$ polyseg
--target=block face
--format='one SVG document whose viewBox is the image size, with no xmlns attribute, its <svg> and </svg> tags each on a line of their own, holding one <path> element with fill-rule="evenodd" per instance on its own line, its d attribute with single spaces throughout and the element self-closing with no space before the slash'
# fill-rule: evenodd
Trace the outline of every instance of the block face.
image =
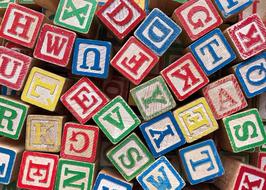
<svg viewBox="0 0 266 190">
<path fill-rule="evenodd" d="M 66 79 L 60 76 L 39 68 L 35 67 L 33 67 L 28 78 L 23 91 L 22 94 L 21 99 L 26 102 L 50 111 L 54 111 L 55 109 L 63 89 Z"/>
<path fill-rule="evenodd" d="M 9 99 L 3 96 L 0 96 L 0 135 L 3 136 L 16 140 L 19 139 L 20 134 L 26 118 L 29 106 L 25 104 Z"/>
<path fill-rule="evenodd" d="M 56 176 L 56 172 L 58 161 L 58 157 L 57 155 L 42 153 L 25 151 L 22 158 L 21 165 L 18 178 L 17 186 L 20 188 L 47 190 L 52 190 L 54 186 Z"/>
<path fill-rule="evenodd" d="M 25 55 L 9 49 L 1 46 L 0 49 L 0 84 L 12 89 L 17 90 L 21 90 L 28 72 L 32 59 L 31 57 Z"/>
<path fill-rule="evenodd" d="M 258 168 L 264 171 L 266 171 L 266 153 L 259 153 L 258 160 Z"/>
<path fill-rule="evenodd" d="M 237 81 L 237 80 L 233 74 L 231 74 L 210 84 L 203 89 L 203 93 L 216 119 L 218 120 L 230 115 L 240 110 L 245 108 L 248 105 L 243 93 Z"/>
<path fill-rule="evenodd" d="M 263 93 L 266 92 L 266 81 L 265 77 L 266 63 L 266 53 L 264 52 L 252 58 L 237 65 L 235 69 L 236 76 L 238 79 L 242 87 L 245 94 L 248 98 L 251 98 L 255 96 Z"/>
<path fill-rule="evenodd" d="M 140 126 L 140 129 L 145 139 L 147 144 L 153 155 L 156 158 L 169 152 L 185 144 L 186 142 L 184 137 L 172 113 L 171 112 L 167 112 L 145 123 Z"/>
<path fill-rule="evenodd" d="M 169 90 L 162 77 L 158 75 L 158 77 L 152 79 L 130 90 L 130 92 L 141 114 L 145 121 L 149 120 L 161 114 L 170 110 L 176 106 L 175 100 L 173 98 L 170 91 Z"/>
<path fill-rule="evenodd" d="M 94 0 L 89 1 L 85 0 L 75 0 L 77 1 L 69 0 L 63 0 L 61 1 L 60 1 L 56 12 L 54 20 L 54 24 L 73 30 L 80 33 L 88 33 L 95 13 L 97 5 L 97 2 Z"/>
<path fill-rule="evenodd" d="M 72 123 L 66 123 L 64 127 L 62 140 L 62 144 L 61 148 L 60 155 L 63 158 L 76 160 L 86 162 L 95 162 L 96 157 L 97 153 L 97 147 L 99 139 L 99 128 L 95 126 L 83 125 Z"/>
<path fill-rule="evenodd" d="M 113 1 L 107 1 L 104 6 L 103 6 L 98 10 L 96 14 L 99 19 L 113 32 L 118 39 L 122 39 L 126 37 L 144 18 L 145 16 L 145 12 L 132 0 L 115 0 Z"/>
<path fill-rule="evenodd" d="M 220 29 L 215 29 L 198 40 L 191 45 L 189 47 L 201 67 L 207 75 L 210 75 L 214 73 L 225 66 L 233 61 L 236 57 L 236 56 L 233 50 Z"/>
<path fill-rule="evenodd" d="M 246 111 L 238 113 L 228 117 L 224 118 L 223 121 L 227 133 L 233 150 L 235 152 L 240 152 L 242 151 L 251 149 L 262 145 L 265 143 L 266 135 L 262 121 L 257 110 L 258 109 L 251 109 Z M 249 128 L 252 128 L 252 131 L 249 131 Z"/>
<path fill-rule="evenodd" d="M 11 3 L 15 3 L 15 0 L 2 0 L 0 3 L 0 8 L 7 8 L 10 2 Z"/>
<path fill-rule="evenodd" d="M 156 64 L 159 60 L 159 59 L 151 50 L 146 47 L 134 37 L 131 37 L 123 46 L 111 61 L 111 65 L 116 69 L 123 75 L 130 80 L 133 84 L 138 85 L 148 74 Z"/>
<path fill-rule="evenodd" d="M 48 24 L 44 24 L 40 32 L 40 36 L 39 37 L 33 54 L 35 58 L 54 64 L 59 66 L 66 67 L 69 62 L 71 56 L 72 50 L 76 36 L 77 35 L 73 32 Z"/>
<path fill-rule="evenodd" d="M 201 142 L 182 149 L 179 152 L 180 157 L 184 167 L 187 177 L 188 180 L 191 185 L 193 185 L 208 181 L 221 176 L 224 174 L 224 169 L 218 153 L 215 145 L 213 141 L 214 140 L 208 140 Z"/>
<path fill-rule="evenodd" d="M 56 181 L 55 190 L 60 190 L 77 189 L 75 188 L 86 190 L 91 190 L 93 181 L 94 169 L 94 164 L 64 159 L 60 159 L 58 164 L 57 177 Z"/>
<path fill-rule="evenodd" d="M 109 67 L 111 52 L 111 43 L 106 41 L 102 41 L 85 39 L 77 38 L 75 42 L 74 52 L 72 66 L 72 73 L 78 75 L 88 76 L 89 77 L 106 78 L 108 77 Z"/>
<path fill-rule="evenodd" d="M 141 122 L 140 120 L 130 107 L 126 102 L 121 96 L 117 96 L 93 116 L 93 119 L 98 126 L 99 126 L 102 131 L 113 144 L 117 143 L 125 137 L 138 126 Z"/>
<path fill-rule="evenodd" d="M 188 53 L 170 65 L 162 71 L 161 70 L 161 74 L 166 82 L 169 86 L 172 91 L 179 101 L 182 101 L 206 85 L 209 81 L 208 77 L 206 76 L 191 53 Z"/>
<path fill-rule="evenodd" d="M 7 9 L 4 17 L 2 23 L 0 31 L 0 37 L 5 38 L 5 39 L 26 47 L 31 48 L 33 48 L 43 21 L 44 19 L 44 15 L 28 8 L 19 5 L 14 3 L 10 3 Z"/>
<path fill-rule="evenodd" d="M 181 33 L 182 29 L 160 10 L 156 8 L 155 7 L 147 17 L 137 29 L 134 34 L 136 38 L 137 38 L 159 56 L 162 56 L 165 52 L 176 39 L 179 35 Z M 158 33 L 155 32 L 156 29 Z"/>
<path fill-rule="evenodd" d="M 193 41 L 199 38 L 205 34 L 216 28 L 221 24 L 223 23 L 222 18 L 220 17 L 218 12 L 210 0 L 192 0 L 185 3 L 176 9 L 173 16 L 178 18 L 179 22 L 183 27 L 189 38 Z"/>
<path fill-rule="evenodd" d="M 79 122 L 83 124 L 85 123 L 104 106 L 108 101 L 108 100 L 102 92 L 87 78 L 83 77 L 74 85 L 62 96 L 61 97 L 61 101 L 65 106 L 73 115 Z"/>
<path fill-rule="evenodd" d="M 107 156 L 112 163 L 125 179 L 128 181 L 132 180 L 135 177 L 140 173 L 154 161 L 154 159 L 151 154 L 145 146 L 140 140 L 135 133 L 133 133 L 129 136 L 119 144 L 112 149 L 107 153 Z M 136 155 L 137 155 L 136 159 L 135 159 L 131 156 Z M 130 165 L 126 160 L 131 160 Z"/>
<path fill-rule="evenodd" d="M 177 122 L 180 127 L 183 134 L 187 142 L 190 143 L 207 135 L 218 129 L 218 125 L 205 98 L 199 98 L 188 104 L 182 107 L 181 107 L 174 111 L 174 115 Z"/>
<path fill-rule="evenodd" d="M 12 169 L 13 169 L 16 157 L 16 153 L 13 151 L 12 150 L 1 147 L 0 148 L 0 183 L 3 184 L 9 184 L 11 179 L 12 173 Z"/>
</svg>

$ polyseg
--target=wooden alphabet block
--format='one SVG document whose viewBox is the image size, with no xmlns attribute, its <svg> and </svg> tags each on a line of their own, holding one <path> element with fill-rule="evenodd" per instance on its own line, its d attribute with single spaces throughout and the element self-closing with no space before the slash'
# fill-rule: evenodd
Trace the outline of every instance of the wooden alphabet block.
<svg viewBox="0 0 266 190">
<path fill-rule="evenodd" d="M 170 92 L 162 77 L 158 75 L 158 77 L 152 79 L 130 90 L 131 95 L 137 106 L 141 114 L 145 121 L 147 121 L 168 111 L 175 107 L 176 105 L 175 101 Z"/>
<path fill-rule="evenodd" d="M 140 127 L 140 129 L 148 146 L 152 153 L 155 158 L 159 157 L 185 144 L 186 142 L 184 137 L 175 119 L 173 114 L 171 112 L 167 112 L 147 122 L 142 124 Z"/>
<path fill-rule="evenodd" d="M 250 164 L 251 164 L 256 167 L 264 171 L 266 171 L 266 153 L 264 152 L 256 152 L 251 154 Z"/>
<path fill-rule="evenodd" d="M 99 128 L 95 126 L 87 125 L 83 125 L 72 123 L 66 123 L 64 127 L 62 140 L 62 144 L 61 148 L 60 155 L 63 158 L 69 159 L 86 162 L 91 162 L 91 163 L 95 162 L 95 160 L 97 156 L 97 150 L 99 139 Z"/>
<path fill-rule="evenodd" d="M 17 1 L 15 0 L 2 0 L 0 3 L 0 15 L 4 15 L 5 12 L 7 7 L 8 7 L 9 3 L 14 3 Z"/>
<path fill-rule="evenodd" d="M 33 67 L 30 73 L 24 88 L 21 98 L 23 101 L 50 111 L 55 111 L 57 106 L 58 101 L 60 97 L 63 92 L 64 87 L 66 84 L 66 79 L 60 76 L 39 68 L 35 67 Z"/>
<path fill-rule="evenodd" d="M 231 26 L 224 31 L 224 32 L 228 39 L 231 43 L 235 50 L 238 55 L 239 59 L 244 60 L 245 60 L 265 50 L 266 48 L 266 28 L 263 23 L 262 19 L 256 14 L 252 14 L 254 15 L 251 15 L 245 19 Z"/>
<path fill-rule="evenodd" d="M 180 157 L 183 164 L 183 167 L 186 173 L 187 178 L 188 182 L 192 185 L 194 185 L 214 179 L 221 176 L 225 173 L 224 170 L 223 165 L 220 158 L 216 148 L 216 146 L 213 140 L 207 140 L 202 142 L 201 142 L 182 149 L 179 152 Z"/>
<path fill-rule="evenodd" d="M 83 77 L 75 84 L 62 96 L 61 97 L 61 101 L 65 106 L 73 115 L 80 123 L 84 124 L 106 104 L 107 104 L 108 100 L 102 92 L 87 78 Z"/>
<path fill-rule="evenodd" d="M 152 155 L 145 146 L 140 140 L 138 136 L 134 133 L 130 135 L 120 143 L 113 148 L 108 152 L 107 151 L 107 156 L 112 163 L 124 178 L 128 181 L 132 180 L 134 178 L 139 174 L 146 168 L 154 161 L 154 159 Z M 130 160 L 130 163 L 127 161 Z"/>
<path fill-rule="evenodd" d="M 20 188 L 34 190 L 32 189 L 47 190 L 52 190 L 54 187 L 55 180 L 56 176 L 56 173 L 59 157 L 58 155 L 44 153 L 32 152 L 25 151 L 23 154 L 18 177 L 17 186 Z"/>
<path fill-rule="evenodd" d="M 175 10 L 172 17 L 183 29 L 188 38 L 192 41 L 196 40 L 207 33 L 221 25 L 223 21 L 218 12 L 213 4 L 210 0 L 190 0 L 179 7 Z"/>
<path fill-rule="evenodd" d="M 226 39 L 221 30 L 217 28 L 204 36 L 189 46 L 189 48 L 193 54 L 199 64 L 204 71 L 208 76 L 223 68 L 225 66 L 232 62 L 236 57 L 236 56 L 228 41 Z"/>
<path fill-rule="evenodd" d="M 98 10 L 96 14 L 99 19 L 103 22 L 103 24 L 107 26 L 117 38 L 121 40 L 125 38 L 145 17 L 145 12 L 138 6 L 134 0 L 114 0 L 112 1 L 108 1 Z"/>
<path fill-rule="evenodd" d="M 141 122 L 140 120 L 134 112 L 126 102 L 121 96 L 118 96 L 112 100 L 93 116 L 93 119 L 97 125 L 112 143 L 115 144 L 122 140 L 124 138 L 138 126 Z"/>
<path fill-rule="evenodd" d="M 113 58 L 111 61 L 111 65 L 134 84 L 137 85 L 146 77 L 159 60 L 158 56 L 152 52 L 149 48 L 146 47 L 134 37 L 131 37 L 123 46 Z"/>
<path fill-rule="evenodd" d="M 174 113 L 175 118 L 187 142 L 190 143 L 203 137 L 209 134 L 218 129 L 218 125 L 205 98 L 199 98 L 188 104 L 175 110 Z"/>
<path fill-rule="evenodd" d="M 111 54 L 111 43 L 106 41 L 93 40 L 77 38 L 75 43 L 73 59 L 72 66 L 72 74 L 85 76 L 92 77 L 103 78 L 107 78 L 108 76 L 109 70 L 109 66 Z"/>
<path fill-rule="evenodd" d="M 136 30 L 134 34 L 136 38 L 137 38 L 144 44 L 148 47 L 155 53 L 159 56 L 162 56 L 170 46 L 176 39 L 182 31 L 182 29 L 166 15 L 161 11 L 156 8 L 151 11 L 147 17 Z"/>
<path fill-rule="evenodd" d="M 235 76 L 231 74 L 216 81 L 206 86 L 203 90 L 204 97 L 205 97 L 214 115 L 214 117 L 218 120 L 230 115 L 241 110 L 248 106 L 247 102 Z"/>
<path fill-rule="evenodd" d="M 33 56 L 38 59 L 54 64 L 59 66 L 66 67 L 69 63 L 76 35 L 75 33 L 49 24 L 44 24 L 40 32 L 40 33 L 36 46 L 34 50 Z"/>
<path fill-rule="evenodd" d="M 151 165 L 146 169 L 139 175 L 137 176 L 137 180 L 140 184 L 142 186 L 143 190 L 153 190 L 166 189 L 170 189 L 181 190 L 185 186 L 185 182 L 184 181 L 180 175 L 168 160 L 167 158 L 163 156 L 158 159 Z"/>
<path fill-rule="evenodd" d="M 18 3 L 21 4 L 35 4 L 34 1 L 35 0 L 19 0 Z"/>
<path fill-rule="evenodd" d="M 184 100 L 207 84 L 208 84 L 209 80 L 201 68 L 198 64 L 196 60 L 191 53 L 188 53 L 161 71 L 161 74 L 164 79 L 179 101 L 183 101 Z"/>
<path fill-rule="evenodd" d="M 266 120 L 266 93 L 262 93 L 262 94 L 258 96 L 257 106 L 256 107 L 258 108 L 260 116 L 261 116 L 262 120 Z"/>
<path fill-rule="evenodd" d="M 91 163 L 82 162 L 78 161 L 64 159 L 60 159 L 58 165 L 58 167 L 56 177 L 55 190 L 79 189 L 87 190 L 91 190 L 93 182 L 95 169 L 95 165 Z"/>
<path fill-rule="evenodd" d="M 61 147 L 61 141 L 62 131 L 64 123 L 65 118 L 62 116 L 58 116 L 38 115 L 28 115 L 27 119 L 26 134 L 26 138 L 25 149 L 29 151 L 33 151 L 54 152 L 59 152 Z"/>
</svg>

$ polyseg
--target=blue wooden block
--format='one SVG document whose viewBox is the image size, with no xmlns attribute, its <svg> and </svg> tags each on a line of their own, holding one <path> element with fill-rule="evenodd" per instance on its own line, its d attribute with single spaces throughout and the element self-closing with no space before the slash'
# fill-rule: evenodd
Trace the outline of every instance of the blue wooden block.
<svg viewBox="0 0 266 190">
<path fill-rule="evenodd" d="M 186 142 L 184 137 L 172 113 L 171 112 L 167 112 L 141 125 L 140 128 L 141 131 L 150 150 L 155 158 L 159 157 L 185 144 Z"/>
<path fill-rule="evenodd" d="M 136 38 L 137 38 L 154 52 L 159 56 L 162 56 L 170 46 L 176 39 L 178 37 L 182 30 L 177 24 L 161 11 L 156 8 L 151 11 L 151 12 L 137 29 L 134 34 Z"/>
<path fill-rule="evenodd" d="M 16 156 L 16 152 L 12 150 L 1 147 L 0 148 L 0 184 L 9 184 L 12 176 L 12 172 L 14 165 Z"/>
<path fill-rule="evenodd" d="M 168 160 L 163 156 L 158 159 L 143 172 L 138 176 L 137 175 L 137 180 L 140 184 L 142 186 L 143 190 L 172 190 L 180 190 L 185 186 L 185 182 L 179 174 L 174 168 Z"/>
<path fill-rule="evenodd" d="M 189 48 L 200 65 L 201 67 L 207 75 L 210 75 L 214 73 L 225 66 L 230 63 L 235 59 L 236 59 L 236 55 L 220 29 L 217 28 L 203 37 L 198 40 L 189 46 Z"/>
<path fill-rule="evenodd" d="M 224 171 L 222 163 L 213 140 L 208 140 L 201 142 L 182 149 L 179 152 L 182 163 L 187 177 L 187 179 L 191 185 L 199 184 L 200 183 L 209 181 L 221 176 L 224 174 Z"/>
<path fill-rule="evenodd" d="M 249 98 L 251 98 L 255 96 L 263 93 L 266 92 L 266 52 L 264 52 L 250 59 L 239 64 L 235 67 L 235 72 L 238 79 L 246 96 Z"/>
<path fill-rule="evenodd" d="M 75 42 L 74 48 L 74 52 L 72 66 L 72 73 L 76 75 L 80 75 L 84 76 L 100 78 L 107 78 L 108 76 L 111 52 L 111 43 L 106 41 L 102 41 L 85 39 L 77 38 Z"/>
</svg>

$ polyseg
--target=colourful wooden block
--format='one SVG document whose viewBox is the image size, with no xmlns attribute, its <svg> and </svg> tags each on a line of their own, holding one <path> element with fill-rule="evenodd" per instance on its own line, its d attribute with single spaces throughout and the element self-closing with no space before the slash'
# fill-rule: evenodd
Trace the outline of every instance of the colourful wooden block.
<svg viewBox="0 0 266 190">
<path fill-rule="evenodd" d="M 230 115 L 241 110 L 248 106 L 247 102 L 235 76 L 231 74 L 216 81 L 206 86 L 203 90 L 204 97 L 205 97 L 214 115 L 214 117 L 218 120 Z"/>
<path fill-rule="evenodd" d="M 138 136 L 134 133 L 130 135 L 124 140 L 108 152 L 107 151 L 107 156 L 112 163 L 124 178 L 128 181 L 132 180 L 134 178 L 139 174 L 146 168 L 154 161 L 154 159 L 151 154 L 145 146 L 140 140 Z"/>
<path fill-rule="evenodd" d="M 163 156 L 158 159 L 151 165 L 146 169 L 141 174 L 137 176 L 137 179 L 141 186 L 142 186 L 143 190 L 154 190 L 171 189 L 180 190 L 184 188 L 185 184 L 184 180 L 182 178 L 172 165 L 167 159 L 167 158 Z"/>
<path fill-rule="evenodd" d="M 74 52 L 72 66 L 72 73 L 76 75 L 81 75 L 91 77 L 103 78 L 107 78 L 108 76 L 109 70 L 109 66 L 111 54 L 111 43 L 106 41 L 93 40 L 77 38 L 75 42 Z"/>
<path fill-rule="evenodd" d="M 158 75 L 158 77 L 152 79 L 130 90 L 130 92 L 141 114 L 145 121 L 147 121 L 168 111 L 175 107 L 176 105 L 175 101 L 170 92 L 162 77 Z"/>
<path fill-rule="evenodd" d="M 99 141 L 99 128 L 95 126 L 89 125 L 83 125 L 72 123 L 66 123 L 64 127 L 62 140 L 62 144 L 61 148 L 60 155 L 63 158 L 69 159 L 86 162 L 91 162 L 91 163 L 95 162 L 97 155 L 97 149 Z"/>
<path fill-rule="evenodd" d="M 18 140 L 23 126 L 26 119 L 29 108 L 29 106 L 23 103 L 8 98 L 4 96 L 0 96 L 0 135 L 3 136 L 16 140 Z"/>
<path fill-rule="evenodd" d="M 148 4 L 147 0 L 134 0 L 141 9 L 145 11 L 146 10 L 147 2 Z"/>
<path fill-rule="evenodd" d="M 144 79 L 156 64 L 159 60 L 159 59 L 150 49 L 146 47 L 134 37 L 131 37 L 123 46 L 119 51 L 113 58 L 111 61 L 111 65 L 134 84 L 137 85 Z"/>
<path fill-rule="evenodd" d="M 183 29 L 190 41 L 192 41 L 196 40 L 207 33 L 221 25 L 223 21 L 218 12 L 213 4 L 210 0 L 190 0 L 179 7 L 175 10 L 172 17 Z"/>
<path fill-rule="evenodd" d="M 56 177 L 55 190 L 79 189 L 86 190 L 91 190 L 93 182 L 95 169 L 95 165 L 91 163 L 82 162 L 78 161 L 64 159 L 60 159 L 58 163 L 58 167 Z"/>
<path fill-rule="evenodd" d="M 63 92 L 63 89 L 66 84 L 66 79 L 60 76 L 42 69 L 35 67 L 33 67 L 30 73 L 24 88 L 21 98 L 23 101 L 39 107 L 45 109 L 49 111 L 55 111 L 60 97 Z"/>
<path fill-rule="evenodd" d="M 3 15 L 5 11 L 9 4 L 10 3 L 14 3 L 17 1 L 15 0 L 2 0 L 0 3 L 0 14 Z"/>
<path fill-rule="evenodd" d="M 230 63 L 235 59 L 236 59 L 236 56 L 228 41 L 226 39 L 222 32 L 219 28 L 217 28 L 195 42 L 189 46 L 189 48 L 195 57 L 197 61 L 201 67 L 208 76 L 211 75 L 217 71 L 221 69 Z"/>
<path fill-rule="evenodd" d="M 20 188 L 34 190 L 32 189 L 47 190 L 52 190 L 54 187 L 55 180 L 56 176 L 56 173 L 59 157 L 58 155 L 44 153 L 32 152 L 25 151 L 23 154 L 18 178 L 17 185 Z"/>
<path fill-rule="evenodd" d="M 75 33 L 49 24 L 44 24 L 40 32 L 40 33 L 33 55 L 36 58 L 59 66 L 66 67 L 69 63 L 76 35 Z"/>
<path fill-rule="evenodd" d="M 263 23 L 262 19 L 256 14 L 252 14 L 254 15 L 251 15 L 245 19 L 231 26 L 224 31 L 225 34 L 237 53 L 239 58 L 243 60 L 245 60 L 265 50 L 266 48 L 266 28 Z"/>
<path fill-rule="evenodd" d="M 209 81 L 208 77 L 206 76 L 201 68 L 198 64 L 196 60 L 191 53 L 188 53 L 173 63 L 168 66 L 168 67 L 161 71 L 161 74 L 164 79 L 179 101 L 183 101 L 184 100 L 197 91 L 206 85 Z"/>
<path fill-rule="evenodd" d="M 19 0 L 18 3 L 21 4 L 34 4 L 34 0 Z"/>
<path fill-rule="evenodd" d="M 216 147 L 215 143 L 211 140 L 207 140 L 202 142 L 201 142 L 182 149 L 179 152 L 180 157 L 183 164 L 183 167 L 186 173 L 187 179 L 191 185 L 194 185 L 214 179 L 223 175 L 224 173 L 224 169 L 218 153 Z"/>
<path fill-rule="evenodd" d="M 248 98 L 251 98 L 258 95 L 263 93 L 266 92 L 266 80 L 265 76 L 266 70 L 266 52 L 264 52 L 250 59 L 239 64 L 235 67 L 235 72 L 236 76 L 240 83 L 245 94 Z"/>
<path fill-rule="evenodd" d="M 32 62 L 32 58 L 21 53 L 19 53 L 15 51 L 2 46 L 0 48 L 0 84 L 12 89 L 17 90 L 21 90 L 24 84 L 24 82 L 27 76 Z"/>
<path fill-rule="evenodd" d="M 256 167 L 264 171 L 266 171 L 266 153 L 264 152 L 256 152 L 251 154 L 250 164 L 251 164 Z"/>
<path fill-rule="evenodd" d="M 0 30 L 0 37 L 18 44 L 29 48 L 33 48 L 37 39 L 39 31 L 42 25 L 42 24 L 45 20 L 45 16 L 42 14 L 38 12 L 20 5 L 14 3 L 10 3 L 3 18 Z"/>
<path fill-rule="evenodd" d="M 199 98 L 190 103 L 186 105 L 181 107 L 174 111 L 174 115 L 181 130 L 187 142 L 190 143 L 203 137 L 209 134 L 218 129 L 218 125 L 205 98 Z"/>
<path fill-rule="evenodd" d="M 61 97 L 61 101 L 65 106 L 73 115 L 80 123 L 84 124 L 106 104 L 107 104 L 108 100 L 102 92 L 87 78 L 83 77 L 75 84 L 62 96 Z"/>
<path fill-rule="evenodd" d="M 185 144 L 186 142 L 184 137 L 175 119 L 173 114 L 171 112 L 167 112 L 147 122 L 142 124 L 140 127 L 140 129 L 149 148 L 151 152 L 155 158 L 159 157 Z"/>
<path fill-rule="evenodd" d="M 176 39 L 180 34 L 182 31 L 182 29 L 166 15 L 161 11 L 156 8 L 151 11 L 147 17 L 136 30 L 134 34 L 136 38 L 137 38 L 144 44 L 148 47 L 155 53 L 159 56 L 162 56 L 170 46 Z"/>
<path fill-rule="evenodd" d="M 138 126 L 141 122 L 140 120 L 134 112 L 127 103 L 121 96 L 118 96 L 112 100 L 93 116 L 93 119 L 102 131 L 113 144 L 115 144 L 122 140 L 124 138 Z"/>
<path fill-rule="evenodd" d="M 145 12 L 138 6 L 134 0 L 114 0 L 112 1 L 108 1 L 98 10 L 96 14 L 98 18 L 102 21 L 104 25 L 106 25 L 108 29 L 112 31 L 117 38 L 121 40 L 125 38 L 145 17 Z"/>
<path fill-rule="evenodd" d="M 256 107 L 258 108 L 260 116 L 261 116 L 262 120 L 266 120 L 266 93 L 262 93 L 262 94 L 258 96 L 257 106 Z"/>
<path fill-rule="evenodd" d="M 27 119 L 26 130 L 26 138 L 25 149 L 29 151 L 33 151 L 54 152 L 59 152 L 61 147 L 61 141 L 62 131 L 65 119 L 65 117 L 63 116 L 58 116 L 38 115 L 28 115 Z"/>
</svg>

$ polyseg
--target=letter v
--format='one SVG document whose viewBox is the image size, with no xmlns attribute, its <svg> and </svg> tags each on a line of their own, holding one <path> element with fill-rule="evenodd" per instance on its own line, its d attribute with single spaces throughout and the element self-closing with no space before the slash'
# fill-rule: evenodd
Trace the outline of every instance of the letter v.
<svg viewBox="0 0 266 190">
<path fill-rule="evenodd" d="M 110 123 L 119 129 L 122 130 L 125 128 L 124 125 L 124 123 L 122 119 L 121 114 L 119 109 L 120 109 L 119 107 L 115 107 L 111 112 L 112 113 L 107 114 L 103 119 L 106 121 Z M 116 117 L 112 117 L 115 115 L 116 115 Z M 116 118 L 118 119 L 115 119 Z"/>
</svg>

